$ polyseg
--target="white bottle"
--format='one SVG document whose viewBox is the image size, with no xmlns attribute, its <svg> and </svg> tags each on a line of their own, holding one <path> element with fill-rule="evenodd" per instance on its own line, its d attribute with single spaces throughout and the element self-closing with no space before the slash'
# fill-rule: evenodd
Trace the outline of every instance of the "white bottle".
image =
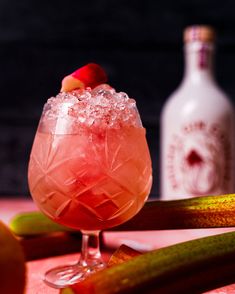
<svg viewBox="0 0 235 294">
<path fill-rule="evenodd" d="M 185 49 L 185 71 L 183 80 L 179 87 L 169 98 L 166 103 L 162 112 L 161 125 L 161 199 L 165 200 L 194 197 L 193 196 L 226 194 L 235 192 L 234 187 L 234 154 L 235 150 L 234 139 L 235 134 L 234 121 L 235 116 L 233 107 L 226 95 L 218 86 L 214 78 L 213 71 L 214 40 L 215 36 L 213 29 L 207 26 L 193 26 L 186 29 L 184 33 Z"/>
</svg>

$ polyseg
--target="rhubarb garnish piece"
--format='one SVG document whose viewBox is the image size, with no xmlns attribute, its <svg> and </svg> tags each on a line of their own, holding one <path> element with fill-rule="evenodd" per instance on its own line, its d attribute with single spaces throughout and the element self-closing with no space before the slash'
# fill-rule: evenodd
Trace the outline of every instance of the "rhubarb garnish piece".
<svg viewBox="0 0 235 294">
<path fill-rule="evenodd" d="M 190 293 L 200 293 L 233 283 L 235 282 L 235 264 L 234 260 L 235 256 L 235 232 L 232 232 L 198 239 L 174 245 L 149 252 L 133 258 L 120 264 L 110 267 L 89 276 L 85 279 L 78 283 L 70 286 L 68 290 L 62 290 L 62 294 L 69 293 L 98 294 L 131 293 L 156 293 L 160 294 L 171 293 L 179 293 L 183 294 Z"/>
<path fill-rule="evenodd" d="M 123 244 L 113 253 L 108 262 L 108 265 L 109 267 L 112 266 L 119 264 L 120 264 L 142 254 L 142 253 L 130 247 Z"/>
<path fill-rule="evenodd" d="M 103 83 L 107 83 L 107 76 L 105 72 L 102 67 L 97 64 L 93 63 L 90 63 L 78 69 L 71 74 L 65 77 L 62 81 L 61 93 L 62 92 L 69 92 L 77 89 L 84 88 L 88 87 L 93 88 Z"/>
</svg>

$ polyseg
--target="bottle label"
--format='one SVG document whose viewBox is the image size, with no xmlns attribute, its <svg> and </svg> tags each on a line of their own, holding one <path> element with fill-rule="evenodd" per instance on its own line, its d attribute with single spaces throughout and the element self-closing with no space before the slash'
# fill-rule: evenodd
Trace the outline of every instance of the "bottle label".
<svg viewBox="0 0 235 294">
<path fill-rule="evenodd" d="M 207 195 L 215 193 L 222 193 L 229 190 L 231 179 L 231 144 L 228 137 L 225 132 L 221 130 L 220 125 L 215 123 L 211 124 L 200 120 L 182 126 L 181 130 L 178 134 L 174 134 L 167 153 L 167 170 L 168 180 L 173 191 L 184 192 L 192 196 Z"/>
</svg>

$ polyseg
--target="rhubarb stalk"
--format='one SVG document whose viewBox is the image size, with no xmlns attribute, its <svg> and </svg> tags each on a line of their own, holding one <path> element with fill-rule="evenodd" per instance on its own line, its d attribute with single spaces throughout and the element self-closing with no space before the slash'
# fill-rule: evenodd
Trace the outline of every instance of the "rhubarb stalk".
<svg viewBox="0 0 235 294">
<path fill-rule="evenodd" d="M 202 238 L 178 244 L 149 252 L 133 258 L 125 262 L 103 270 L 92 275 L 77 284 L 70 286 L 71 293 L 96 294 L 133 293 L 156 293 L 160 294 L 171 293 L 200 293 L 226 285 L 235 282 L 235 277 L 234 273 L 235 269 L 235 232 L 228 233 Z"/>
<path fill-rule="evenodd" d="M 138 230 L 156 230 L 179 229 L 207 228 L 224 227 L 235 227 L 235 194 L 228 194 L 226 195 L 197 197 L 188 199 L 169 201 L 147 201 L 141 211 L 129 221 L 111 229 L 120 231 L 125 230 L 133 231 Z M 28 213 L 21 213 L 20 215 L 16 215 L 10 222 L 10 227 L 15 234 L 23 236 L 42 234 L 59 231 L 72 230 L 55 223 L 39 212 L 30 212 Z"/>
<path fill-rule="evenodd" d="M 112 229 L 116 230 L 157 230 L 180 229 L 208 228 L 225 227 L 231 227 L 235 226 L 235 194 L 226 194 L 228 195 L 212 196 L 203 196 L 180 200 L 166 201 L 153 201 L 147 202 L 140 212 L 129 221 Z"/>
</svg>

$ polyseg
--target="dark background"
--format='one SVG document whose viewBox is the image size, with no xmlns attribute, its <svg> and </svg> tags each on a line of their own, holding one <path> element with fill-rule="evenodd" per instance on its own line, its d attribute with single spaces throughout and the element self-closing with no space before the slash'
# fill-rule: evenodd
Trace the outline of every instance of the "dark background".
<svg viewBox="0 0 235 294">
<path fill-rule="evenodd" d="M 61 78 L 90 61 L 100 63 L 108 73 L 109 81 L 117 90 L 127 92 L 131 97 L 135 98 L 145 127 L 153 161 L 154 180 L 152 195 L 157 196 L 159 188 L 159 118 L 164 101 L 180 82 L 183 72 L 182 31 L 188 25 L 205 23 L 214 26 L 218 33 L 216 64 L 216 70 L 217 80 L 230 96 L 235 100 L 235 34 L 234 1 L 179 0 L 175 1 L 139 0 L 132 1 L 118 0 L 77 1 L 0 0 L 0 93 L 1 97 L 0 114 L 0 195 L 28 195 L 27 176 L 27 165 L 31 146 L 43 105 L 48 97 L 54 95 L 59 91 Z"/>
</svg>

